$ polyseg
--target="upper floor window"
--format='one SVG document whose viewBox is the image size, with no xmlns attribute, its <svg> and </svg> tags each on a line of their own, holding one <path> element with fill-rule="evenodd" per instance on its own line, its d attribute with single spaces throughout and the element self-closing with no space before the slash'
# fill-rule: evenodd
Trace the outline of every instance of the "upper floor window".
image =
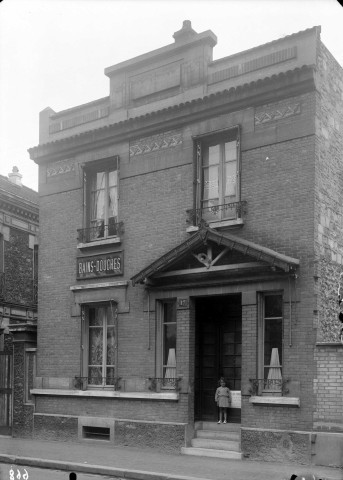
<svg viewBox="0 0 343 480">
<path fill-rule="evenodd" d="M 197 177 L 196 186 L 195 201 L 197 212 L 200 212 L 201 219 L 211 222 L 236 219 L 238 216 L 238 203 L 240 199 L 240 150 L 239 128 L 236 127 L 227 131 L 213 134 L 208 136 L 201 137 L 196 140 L 196 173 Z"/>
<path fill-rule="evenodd" d="M 85 228 L 79 231 L 79 241 L 84 242 L 105 239 L 119 235 L 118 211 L 119 213 L 118 198 L 118 180 L 119 164 L 118 157 L 116 157 L 105 164 L 86 166 L 84 174 L 84 200 Z"/>
</svg>

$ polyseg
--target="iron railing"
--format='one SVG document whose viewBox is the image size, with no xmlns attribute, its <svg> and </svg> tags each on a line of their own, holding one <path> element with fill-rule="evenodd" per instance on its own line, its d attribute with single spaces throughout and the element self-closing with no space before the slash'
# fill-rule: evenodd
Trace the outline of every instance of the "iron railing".
<svg viewBox="0 0 343 480">
<path fill-rule="evenodd" d="M 283 378 L 281 379 L 249 379 L 251 386 L 249 390 L 249 394 L 253 396 L 260 396 L 264 394 L 275 394 L 279 393 L 283 396 L 289 393 L 289 391 L 286 387 L 286 384 L 291 380 L 287 378 Z"/>
<path fill-rule="evenodd" d="M 120 383 L 121 377 L 91 377 L 93 376 L 87 377 L 88 376 L 83 377 L 75 377 L 73 384 L 74 388 L 78 390 L 85 390 L 89 387 L 101 387 L 106 389 L 111 388 L 114 390 L 120 390 L 121 388 Z"/>
<path fill-rule="evenodd" d="M 123 222 L 115 222 L 117 223 L 106 224 L 102 224 L 95 225 L 91 227 L 77 230 L 78 234 L 78 243 L 88 243 L 93 241 L 100 240 L 112 237 L 120 236 L 124 231 Z"/>
<path fill-rule="evenodd" d="M 86 390 L 90 388 L 102 388 L 107 390 L 122 391 L 135 391 L 158 392 L 168 390 L 179 391 L 180 387 L 181 377 L 169 378 L 150 377 L 146 378 L 130 377 L 126 378 L 120 377 L 98 377 L 76 376 L 73 380 L 73 387 L 77 390 Z"/>
<path fill-rule="evenodd" d="M 213 221 L 235 220 L 243 218 L 247 211 L 247 201 L 240 201 L 238 202 L 234 202 L 202 208 L 195 209 L 191 209 L 186 211 L 187 215 L 187 223 L 193 226 L 199 226 L 207 223 Z"/>
<path fill-rule="evenodd" d="M 179 377 L 164 378 L 158 377 L 150 377 L 149 380 L 149 390 L 156 392 L 158 392 L 162 390 L 174 390 L 179 391 L 180 389 L 180 384 L 181 378 Z"/>
</svg>

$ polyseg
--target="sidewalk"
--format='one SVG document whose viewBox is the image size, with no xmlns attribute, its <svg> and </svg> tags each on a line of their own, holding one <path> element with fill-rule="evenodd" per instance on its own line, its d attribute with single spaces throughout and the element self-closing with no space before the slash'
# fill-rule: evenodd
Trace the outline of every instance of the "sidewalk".
<svg viewBox="0 0 343 480">
<path fill-rule="evenodd" d="M 30 439 L 22 439 L 0 436 L 0 464 L 10 464 L 14 466 L 20 466 L 43 468 L 97 474 L 136 480 L 165 480 L 169 479 L 200 480 L 275 480 L 290 479 L 292 474 L 315 474 L 317 478 L 333 480 L 343 480 L 343 470 L 329 467 L 302 466 L 243 460 L 230 460 L 180 455 L 165 454 L 149 450 L 138 449 L 130 447 L 116 447 L 104 443 L 98 444 L 85 442 L 77 443 L 38 441 Z"/>
</svg>

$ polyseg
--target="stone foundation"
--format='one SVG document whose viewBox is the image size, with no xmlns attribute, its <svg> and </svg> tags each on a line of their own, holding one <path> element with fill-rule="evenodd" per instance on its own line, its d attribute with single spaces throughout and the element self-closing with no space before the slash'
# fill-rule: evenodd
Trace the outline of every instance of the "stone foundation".
<svg viewBox="0 0 343 480">
<path fill-rule="evenodd" d="M 311 464 L 311 432 L 294 432 L 277 430 L 271 431 L 261 429 L 257 430 L 242 428 L 241 433 L 241 448 L 243 455 L 251 460 L 259 460 L 275 462 L 285 462 L 301 464 Z"/>
<path fill-rule="evenodd" d="M 99 428 L 104 432 L 108 433 L 108 438 L 102 438 L 101 441 L 107 441 L 115 446 L 124 446 L 137 447 L 147 449 L 152 449 L 168 453 L 180 453 L 181 447 L 185 446 L 187 426 L 186 424 L 180 424 L 153 422 L 145 422 L 97 417 L 83 417 L 42 414 L 36 413 L 34 416 L 34 423 L 33 438 L 41 440 L 74 441 L 90 441 L 97 442 L 98 440 L 94 437 L 90 439 L 85 436 L 85 429 L 90 427 L 94 429 Z"/>
</svg>

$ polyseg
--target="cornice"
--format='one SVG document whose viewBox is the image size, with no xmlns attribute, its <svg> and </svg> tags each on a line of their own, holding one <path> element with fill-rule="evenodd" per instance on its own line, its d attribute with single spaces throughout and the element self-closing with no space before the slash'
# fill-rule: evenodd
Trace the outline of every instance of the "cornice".
<svg viewBox="0 0 343 480">
<path fill-rule="evenodd" d="M 5 198 L 0 194 L 0 211 L 11 213 L 23 218 L 23 219 L 30 220 L 38 224 L 39 220 L 39 212 L 38 205 L 36 208 L 30 207 L 23 202 L 15 201 Z"/>
<path fill-rule="evenodd" d="M 250 107 L 253 107 L 315 90 L 314 66 L 303 66 L 302 68 L 298 68 L 226 90 L 208 95 L 194 100 L 176 105 L 93 130 L 88 131 L 69 137 L 33 147 L 28 150 L 31 159 L 38 164 L 42 164 L 63 159 L 81 152 L 111 145 L 120 141 L 127 141 L 133 138 L 137 138 L 175 128 L 179 128 L 185 125 L 200 120 Z"/>
</svg>

